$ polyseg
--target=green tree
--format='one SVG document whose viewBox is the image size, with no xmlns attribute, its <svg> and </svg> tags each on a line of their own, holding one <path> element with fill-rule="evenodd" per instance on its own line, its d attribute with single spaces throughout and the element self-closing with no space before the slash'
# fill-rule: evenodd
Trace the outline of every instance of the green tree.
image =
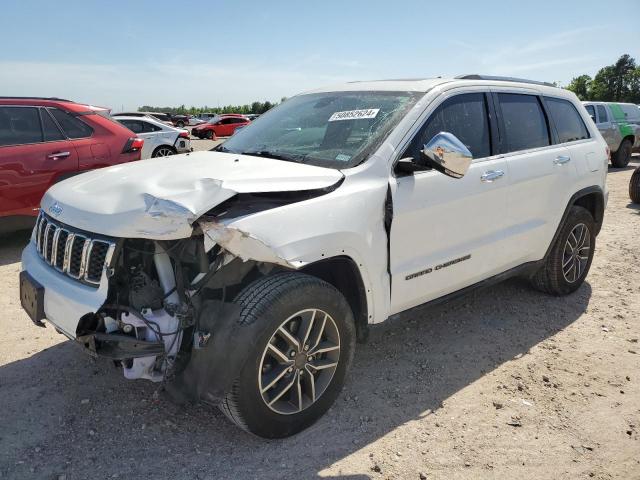
<svg viewBox="0 0 640 480">
<path fill-rule="evenodd" d="M 625 54 L 618 59 L 615 64 L 604 67 L 600 69 L 594 78 L 591 84 L 591 99 L 602 101 L 609 101 L 632 102 L 637 101 L 640 93 L 639 79 L 640 71 L 633 58 L 629 54 Z"/>
<path fill-rule="evenodd" d="M 573 78 L 569 84 L 566 88 L 576 94 L 580 100 L 584 101 L 590 99 L 590 87 L 592 82 L 592 78 L 588 75 L 580 75 L 580 76 Z"/>
</svg>

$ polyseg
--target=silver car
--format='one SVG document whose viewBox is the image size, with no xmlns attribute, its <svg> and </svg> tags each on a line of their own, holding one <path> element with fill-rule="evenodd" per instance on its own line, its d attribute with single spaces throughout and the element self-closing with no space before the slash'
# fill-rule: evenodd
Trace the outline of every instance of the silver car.
<svg viewBox="0 0 640 480">
<path fill-rule="evenodd" d="M 611 162 L 614 167 L 622 168 L 627 166 L 631 158 L 632 151 L 640 150 L 640 107 L 634 104 L 628 103 L 600 102 L 583 102 L 583 104 L 610 148 L 611 154 Z"/>
</svg>

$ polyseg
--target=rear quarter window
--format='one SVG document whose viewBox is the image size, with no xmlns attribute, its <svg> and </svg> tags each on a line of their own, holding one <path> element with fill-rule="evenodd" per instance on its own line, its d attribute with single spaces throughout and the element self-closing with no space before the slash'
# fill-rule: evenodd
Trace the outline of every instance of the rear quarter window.
<svg viewBox="0 0 640 480">
<path fill-rule="evenodd" d="M 92 136 L 93 132 L 93 129 L 76 117 L 75 117 L 68 113 L 56 108 L 50 108 L 49 110 L 69 139 L 73 139 L 86 138 Z"/>
<path fill-rule="evenodd" d="M 582 118 L 575 107 L 570 101 L 562 99 L 550 97 L 545 97 L 545 102 L 557 131 L 559 143 L 564 143 L 591 138 Z"/>
</svg>

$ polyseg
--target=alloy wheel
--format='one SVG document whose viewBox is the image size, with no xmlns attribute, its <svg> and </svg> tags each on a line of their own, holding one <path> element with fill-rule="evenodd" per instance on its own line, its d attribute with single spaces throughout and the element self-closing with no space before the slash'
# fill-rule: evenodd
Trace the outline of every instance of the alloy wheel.
<svg viewBox="0 0 640 480">
<path fill-rule="evenodd" d="M 174 151 L 172 149 L 163 147 L 157 150 L 156 153 L 155 157 L 163 157 L 167 156 L 174 155 Z"/>
<path fill-rule="evenodd" d="M 566 241 L 563 253 L 562 264 L 562 269 L 565 280 L 570 283 L 573 283 L 579 279 L 585 270 L 589 259 L 591 245 L 590 240 L 591 235 L 587 226 L 583 223 L 579 223 L 573 228 Z"/>
<path fill-rule="evenodd" d="M 327 389 L 336 370 L 340 359 L 340 335 L 335 322 L 330 315 L 319 309 L 308 309 L 296 313 L 283 322 L 272 335 L 263 352 L 258 373 L 258 386 L 263 400 L 270 409 L 279 414 L 291 414 L 298 413 L 314 404 Z"/>
</svg>

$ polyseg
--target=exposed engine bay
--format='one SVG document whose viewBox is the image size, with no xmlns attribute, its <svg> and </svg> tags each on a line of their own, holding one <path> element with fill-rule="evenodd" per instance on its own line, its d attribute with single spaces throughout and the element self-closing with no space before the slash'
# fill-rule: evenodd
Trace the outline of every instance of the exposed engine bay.
<svg viewBox="0 0 640 480">
<path fill-rule="evenodd" d="M 189 362 L 193 351 L 206 348 L 212 335 L 211 324 L 202 318 L 203 307 L 210 309 L 212 302 L 221 304 L 237 295 L 241 282 L 267 274 L 277 266 L 251 261 L 244 261 L 216 246 L 205 253 L 203 234 L 195 235 L 187 239 L 172 241 L 159 241 L 132 239 L 119 241 L 109 272 L 109 296 L 99 312 L 83 317 L 78 325 L 77 340 L 94 354 L 111 359 L 122 367 L 126 379 L 145 379 L 157 382 L 166 381 L 181 373 Z"/>
</svg>

